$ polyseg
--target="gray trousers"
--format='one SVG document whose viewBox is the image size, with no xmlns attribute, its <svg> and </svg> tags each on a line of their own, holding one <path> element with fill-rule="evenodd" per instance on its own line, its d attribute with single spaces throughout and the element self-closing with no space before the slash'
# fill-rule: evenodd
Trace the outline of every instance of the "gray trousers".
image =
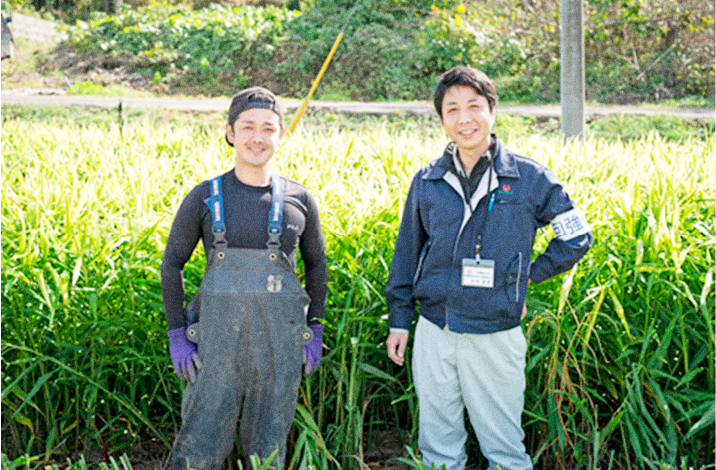
<svg viewBox="0 0 716 470">
<path fill-rule="evenodd" d="M 464 470 L 467 460 L 465 445 L 468 436 L 464 423 L 464 413 L 466 409 L 483 454 L 489 460 L 489 470 L 495 470 L 499 464 L 504 470 L 531 470 L 532 464 L 523 444 L 524 433 L 521 427 L 521 416 L 524 406 L 526 341 L 520 327 L 491 334 L 460 334 L 441 329 L 421 316 L 416 327 L 412 367 L 419 404 L 419 448 L 426 467 L 446 465 L 446 470 Z"/>
</svg>

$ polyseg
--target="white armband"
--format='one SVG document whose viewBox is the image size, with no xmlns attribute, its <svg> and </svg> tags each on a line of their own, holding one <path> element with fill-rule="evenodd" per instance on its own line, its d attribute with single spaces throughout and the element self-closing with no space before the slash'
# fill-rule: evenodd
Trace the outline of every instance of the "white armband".
<svg viewBox="0 0 716 470">
<path fill-rule="evenodd" d="M 583 213 L 576 207 L 555 217 L 551 222 L 556 237 L 562 240 L 569 240 L 588 233 L 590 232 L 590 227 L 583 214 Z"/>
</svg>

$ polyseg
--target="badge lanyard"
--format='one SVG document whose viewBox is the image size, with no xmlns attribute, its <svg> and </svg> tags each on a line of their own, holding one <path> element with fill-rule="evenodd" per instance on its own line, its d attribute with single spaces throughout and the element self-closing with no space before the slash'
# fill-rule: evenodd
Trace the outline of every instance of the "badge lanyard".
<svg viewBox="0 0 716 470">
<path fill-rule="evenodd" d="M 475 247 L 475 258 L 464 258 L 462 261 L 462 266 L 461 285 L 467 287 L 490 288 L 494 288 L 494 272 L 495 264 L 494 260 L 481 259 L 480 254 L 482 246 L 482 236 L 485 230 L 487 217 L 493 206 L 495 194 L 493 193 L 490 198 L 489 203 L 485 205 L 484 217 L 477 228 L 477 241 Z M 490 161 L 490 166 L 488 176 L 487 190 L 486 195 L 490 195 L 490 187 L 494 165 L 494 161 Z M 466 198 L 466 201 L 471 212 L 470 217 L 474 215 L 470 201 Z"/>
<path fill-rule="evenodd" d="M 475 247 L 475 258 L 478 262 L 480 259 L 480 251 L 482 247 L 482 236 L 486 226 L 486 222 L 488 214 L 491 210 L 494 203 L 495 195 L 494 192 L 490 198 L 489 204 L 485 204 L 484 217 L 478 227 L 477 236 L 477 241 Z M 490 187 L 494 164 L 494 160 L 491 158 L 487 183 L 487 194 L 490 194 Z M 471 211 L 471 217 L 475 214 L 469 201 L 466 197 L 466 201 Z"/>
</svg>

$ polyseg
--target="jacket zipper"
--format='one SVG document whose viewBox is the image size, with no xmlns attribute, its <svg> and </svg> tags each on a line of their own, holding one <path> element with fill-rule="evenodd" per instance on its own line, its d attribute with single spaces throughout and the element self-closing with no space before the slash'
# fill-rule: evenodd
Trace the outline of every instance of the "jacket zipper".
<svg viewBox="0 0 716 470">
<path fill-rule="evenodd" d="M 463 201 L 466 206 L 469 211 L 470 209 L 470 214 L 466 221 L 462 225 L 455 240 L 453 251 L 452 261 L 453 263 L 456 261 L 457 251 L 458 246 L 463 232 L 466 226 L 467 226 L 474 215 L 475 210 L 472 210 L 471 199 L 467 199 L 465 195 L 464 189 L 462 189 L 462 184 L 460 190 L 455 189 L 455 187 L 447 181 L 456 192 L 462 196 Z M 490 194 L 490 189 L 492 169 L 491 167 L 490 177 L 488 177 L 487 190 L 484 197 Z M 445 317 L 445 328 L 449 330 L 447 308 L 446 304 Z M 479 199 L 478 204 L 479 206 Z"/>
<path fill-rule="evenodd" d="M 453 252 L 453 256 L 452 258 L 453 264 L 456 260 L 457 250 L 461 236 L 464 230 L 464 229 L 469 223 L 472 217 L 472 213 L 471 215 L 468 219 L 468 220 L 460 229 L 455 242 Z"/>
</svg>

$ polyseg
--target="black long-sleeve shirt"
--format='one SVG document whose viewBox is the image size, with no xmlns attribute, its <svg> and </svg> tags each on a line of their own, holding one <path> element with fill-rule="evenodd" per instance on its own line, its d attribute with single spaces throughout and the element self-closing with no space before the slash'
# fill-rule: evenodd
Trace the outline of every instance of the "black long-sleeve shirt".
<svg viewBox="0 0 716 470">
<path fill-rule="evenodd" d="M 284 211 L 282 225 L 281 248 L 295 269 L 296 263 L 296 247 L 300 250 L 305 267 L 305 288 L 311 300 L 308 314 L 309 324 L 324 317 L 327 292 L 327 269 L 324 240 L 316 201 L 305 187 L 294 181 L 281 177 L 284 182 Z M 211 215 L 205 201 L 209 196 L 209 181 L 204 181 L 193 189 L 182 202 L 174 220 L 168 239 L 161 268 L 162 292 L 168 329 L 180 328 L 186 324 L 183 315 L 184 292 L 182 269 L 191 256 L 199 240 L 203 241 L 205 252 L 209 253 L 213 245 L 213 236 Z M 239 182 L 233 170 L 222 175 L 222 189 L 224 204 L 227 243 L 230 248 L 265 249 L 268 238 L 267 228 L 271 194 L 271 186 L 255 187 Z"/>
</svg>

